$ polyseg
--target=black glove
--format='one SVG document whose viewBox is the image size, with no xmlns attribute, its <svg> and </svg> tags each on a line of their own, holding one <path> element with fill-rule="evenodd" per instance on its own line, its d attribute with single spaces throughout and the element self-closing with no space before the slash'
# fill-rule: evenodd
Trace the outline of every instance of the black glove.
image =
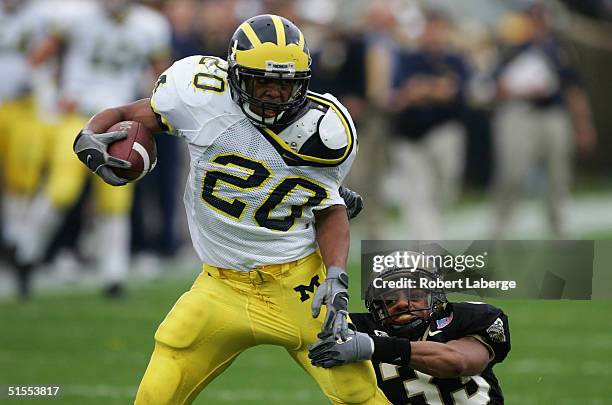
<svg viewBox="0 0 612 405">
<path fill-rule="evenodd" d="M 365 333 L 348 330 L 347 341 L 336 340 L 331 336 L 317 342 L 309 347 L 309 354 L 308 356 L 311 360 L 312 365 L 321 367 L 328 368 L 348 363 L 369 360 L 371 359 L 374 351 L 374 344 L 372 339 Z"/>
<path fill-rule="evenodd" d="M 326 317 L 323 323 L 321 332 L 317 335 L 320 338 L 331 336 L 335 339 L 346 340 L 348 332 L 347 310 L 348 300 L 348 276 L 342 267 L 333 266 L 328 269 L 326 278 L 323 284 L 319 286 L 314 296 L 311 308 L 313 317 L 317 318 L 320 312 L 322 305 L 325 304 L 327 309 Z"/>
<path fill-rule="evenodd" d="M 114 173 L 111 168 L 113 167 L 126 169 L 131 167 L 131 163 L 127 161 L 116 158 L 108 154 L 107 150 L 109 145 L 114 142 L 126 138 L 128 134 L 124 131 L 119 131 L 96 134 L 87 130 L 82 130 L 78 135 L 74 142 L 73 149 L 79 159 L 91 170 L 103 179 L 105 182 L 114 186 L 119 186 L 127 184 L 127 180 L 121 178 Z"/>
<path fill-rule="evenodd" d="M 357 193 L 343 186 L 339 186 L 339 195 L 343 198 L 346 206 L 347 214 L 350 219 L 354 218 L 360 213 L 363 208 L 363 198 Z"/>
</svg>

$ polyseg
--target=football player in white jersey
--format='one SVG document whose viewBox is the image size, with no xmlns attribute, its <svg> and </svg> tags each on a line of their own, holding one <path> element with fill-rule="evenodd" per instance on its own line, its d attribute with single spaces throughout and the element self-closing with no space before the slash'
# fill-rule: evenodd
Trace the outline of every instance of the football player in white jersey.
<svg viewBox="0 0 612 405">
<path fill-rule="evenodd" d="M 154 132 L 164 129 L 187 140 L 192 164 L 184 197 L 193 244 L 204 266 L 193 287 L 178 300 L 155 334 L 156 345 L 136 398 L 136 404 L 182 404 L 190 402 L 243 351 L 260 343 L 284 346 L 291 357 L 315 379 L 332 403 L 367 404 L 388 403 L 377 387 L 372 365 L 364 362 L 328 370 L 311 366 L 307 348 L 320 335 L 345 340 L 347 332 L 348 277 L 345 271 L 349 244 L 349 228 L 344 202 L 338 188 L 354 160 L 357 149 L 355 129 L 347 111 L 333 96 L 309 92 L 310 55 L 302 33 L 290 20 L 274 15 L 259 15 L 241 23 L 231 39 L 227 60 L 197 55 L 180 60 L 160 76 L 151 98 L 103 111 L 94 116 L 76 138 L 74 149 L 81 161 L 112 185 L 126 184 L 111 170 L 118 162 L 109 159 L 106 145 L 125 136 L 123 132 L 107 133 L 110 126 L 123 120 L 137 120 Z"/>
<path fill-rule="evenodd" d="M 165 17 L 147 7 L 135 4 L 130 0 L 94 1 L 77 1 L 68 0 L 57 3 L 58 11 L 54 19 L 52 33 L 31 53 L 30 62 L 36 66 L 63 52 L 59 105 L 63 115 L 53 140 L 54 144 L 48 179 L 41 196 L 37 199 L 16 252 L 21 296 L 29 295 L 29 275 L 32 269 L 42 258 L 66 211 L 75 204 L 84 187 L 88 174 L 71 152 L 75 132 L 82 128 L 89 116 L 101 109 L 134 101 L 140 90 L 143 73 L 151 64 L 160 74 L 168 65 L 168 51 L 171 31 Z M 119 293 L 129 265 L 129 213 L 132 202 L 132 187 L 116 189 L 95 177 L 93 185 L 93 193 L 99 215 L 97 226 L 100 238 L 105 244 L 101 249 L 105 254 L 104 260 L 100 260 L 100 269 L 108 292 L 112 297 Z"/>
<path fill-rule="evenodd" d="M 40 184 L 42 168 L 45 163 L 48 126 L 42 121 L 37 97 L 37 82 L 33 77 L 42 78 L 41 71 L 34 72 L 28 65 L 28 52 L 43 35 L 44 15 L 42 7 L 27 1 L 0 0 L 0 75 L 3 79 L 0 83 L 0 157 L 2 177 L 0 181 L 3 189 L 2 214 L 2 244 L 9 250 L 15 249 L 22 225 L 27 216 L 27 207 L 33 195 Z"/>
</svg>

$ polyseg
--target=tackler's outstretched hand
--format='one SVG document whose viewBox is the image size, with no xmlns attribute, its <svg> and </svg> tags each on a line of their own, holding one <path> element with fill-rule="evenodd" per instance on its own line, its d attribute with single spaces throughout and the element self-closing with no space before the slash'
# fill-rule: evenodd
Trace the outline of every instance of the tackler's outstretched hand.
<svg viewBox="0 0 612 405">
<path fill-rule="evenodd" d="M 350 330 L 349 329 L 346 341 L 336 340 L 331 336 L 318 341 L 309 347 L 309 357 L 312 365 L 325 368 L 329 368 L 348 363 L 369 360 L 371 359 L 374 351 L 374 344 L 371 338 L 367 334 Z"/>
<path fill-rule="evenodd" d="M 363 199 L 361 195 L 354 191 L 344 186 L 339 186 L 339 193 L 345 202 L 347 214 L 349 220 L 354 218 L 362 211 L 363 207 Z"/>
</svg>

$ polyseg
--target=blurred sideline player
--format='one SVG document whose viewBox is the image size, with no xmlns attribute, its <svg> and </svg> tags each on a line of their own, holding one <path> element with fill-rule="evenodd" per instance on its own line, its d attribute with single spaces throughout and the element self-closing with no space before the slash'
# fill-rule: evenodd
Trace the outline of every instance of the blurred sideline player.
<svg viewBox="0 0 612 405">
<path fill-rule="evenodd" d="M 50 126 L 42 120 L 36 90 L 41 87 L 34 79 L 50 80 L 41 70 L 35 71 L 28 67 L 27 54 L 43 36 L 44 17 L 42 7 L 37 7 L 28 1 L 2 0 L 0 4 L 0 75 L 3 79 L 0 83 L 0 156 L 3 192 L 2 211 L 2 246 L 11 252 L 16 246 L 23 223 L 27 216 L 27 209 L 32 197 L 40 185 L 42 170 L 48 154 L 47 148 Z"/>
<path fill-rule="evenodd" d="M 32 269 L 42 258 L 65 213 L 78 199 L 88 177 L 88 172 L 71 153 L 74 134 L 84 126 L 88 116 L 101 109 L 130 102 L 137 97 L 143 72 L 152 62 L 159 73 L 167 66 L 169 39 L 169 28 L 165 18 L 150 9 L 127 0 L 65 2 L 66 12 L 55 20 L 54 31 L 31 54 L 31 63 L 36 66 L 63 52 L 59 106 L 64 115 L 54 138 L 54 149 L 47 183 L 41 196 L 35 202 L 16 255 L 19 271 L 20 295 L 29 295 L 29 275 Z M 113 296 L 121 293 L 121 284 L 127 273 L 129 262 L 129 214 L 134 194 L 131 185 L 117 190 L 94 176 L 93 193 L 99 215 L 97 224 L 100 252 L 104 252 L 103 258 L 99 256 L 100 269 L 107 286 L 107 293 Z"/>
<path fill-rule="evenodd" d="M 205 266 L 191 289 L 181 297 L 155 333 L 155 349 L 137 394 L 136 404 L 188 404 L 242 352 L 261 343 L 283 346 L 291 357 L 314 378 L 331 402 L 338 404 L 364 404 L 387 403 L 377 386 L 371 365 L 363 363 L 327 370 L 311 366 L 306 350 L 318 334 L 344 340 L 347 331 L 348 277 L 345 271 L 349 245 L 348 215 L 338 186 L 351 167 L 357 148 L 355 129 L 346 109 L 332 96 L 308 92 L 310 56 L 303 34 L 291 21 L 275 15 L 258 15 L 242 23 L 231 38 L 227 61 L 215 57 L 193 56 L 178 61 L 160 77 L 151 98 L 97 113 L 75 140 L 75 151 L 84 163 L 111 184 L 125 184 L 110 168 L 118 163 L 108 159 L 106 144 L 125 135 L 104 133 L 115 123 L 126 119 L 139 121 L 155 133 L 165 128 L 188 141 L 192 167 L 184 196 L 192 242 Z M 325 320 L 318 316 L 325 306 Z"/>
<path fill-rule="evenodd" d="M 366 292 L 366 303 L 369 313 L 351 313 L 351 319 L 357 331 L 351 332 L 352 339 L 342 345 L 332 339 L 326 339 L 313 346 L 310 354 L 313 364 L 324 367 L 333 367 L 356 361 L 371 360 L 374 365 L 379 386 L 393 404 L 448 404 L 467 405 L 488 404 L 504 404 L 502 391 L 492 369 L 494 365 L 503 361 L 510 350 L 510 336 L 507 316 L 499 309 L 483 303 L 449 303 L 443 289 L 377 289 L 370 284 Z M 414 280 L 417 284 L 419 279 L 436 280 L 440 278 L 435 268 L 422 267 L 416 270 L 412 268 L 390 268 L 376 275 L 383 281 Z M 423 255 L 413 253 L 414 257 Z"/>
</svg>

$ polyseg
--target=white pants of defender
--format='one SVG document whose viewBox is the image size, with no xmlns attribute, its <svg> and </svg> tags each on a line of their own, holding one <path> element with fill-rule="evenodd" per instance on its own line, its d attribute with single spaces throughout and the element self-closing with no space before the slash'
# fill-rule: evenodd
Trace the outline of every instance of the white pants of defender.
<svg viewBox="0 0 612 405">
<path fill-rule="evenodd" d="M 434 240 L 443 238 L 442 214 L 444 209 L 454 202 L 460 190 L 465 164 L 465 152 L 466 136 L 464 127 L 456 122 L 450 122 L 433 128 L 420 139 L 416 141 L 397 137 L 390 146 L 392 148 L 390 152 L 396 178 L 401 179 L 401 187 L 396 187 L 396 192 L 400 198 L 401 203 L 400 210 L 402 218 L 402 224 L 405 234 L 401 237 L 428 240 Z"/>
<path fill-rule="evenodd" d="M 555 237 L 560 238 L 566 236 L 563 224 L 563 210 L 567 200 L 571 178 L 571 159 L 573 149 L 571 123 L 565 110 L 560 107 L 541 109 L 535 108 L 525 102 L 514 102 L 503 106 L 497 111 L 494 123 L 494 152 L 496 171 L 494 182 L 495 202 L 495 214 L 494 237 L 500 238 L 505 236 L 509 228 L 512 213 L 530 173 L 538 163 L 542 163 L 547 177 L 547 186 L 545 192 L 546 208 L 551 229 Z"/>
</svg>

